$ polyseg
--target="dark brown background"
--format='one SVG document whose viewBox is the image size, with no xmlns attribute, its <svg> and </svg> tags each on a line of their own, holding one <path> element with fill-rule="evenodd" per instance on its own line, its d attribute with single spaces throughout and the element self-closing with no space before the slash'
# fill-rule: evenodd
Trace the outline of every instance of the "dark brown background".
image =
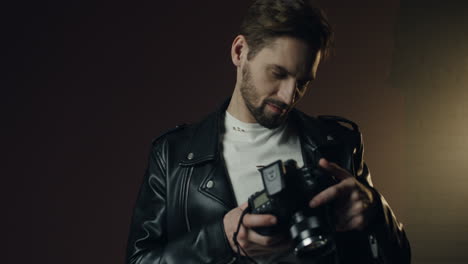
<svg viewBox="0 0 468 264">
<path fill-rule="evenodd" d="M 151 140 L 160 133 L 180 123 L 195 122 L 214 109 L 234 88 L 235 70 L 230 61 L 229 49 L 248 1 L 209 1 L 151 1 L 123 3 L 107 2 L 51 1 L 17 2 L 3 7 L 3 48 L 2 113 L 2 223 L 5 251 L 2 263 L 123 263 L 127 233 L 135 196 L 142 179 Z M 352 119 L 360 124 L 366 143 L 366 159 L 371 169 L 375 185 L 387 198 L 399 219 L 404 223 L 412 245 L 414 263 L 464 263 L 468 261 L 467 159 L 468 142 L 467 109 L 468 89 L 468 24 L 464 15 L 468 10 L 466 1 L 385 0 L 322 1 L 336 32 L 336 54 L 320 67 L 312 92 L 299 105 L 308 114 L 338 114 Z"/>
</svg>

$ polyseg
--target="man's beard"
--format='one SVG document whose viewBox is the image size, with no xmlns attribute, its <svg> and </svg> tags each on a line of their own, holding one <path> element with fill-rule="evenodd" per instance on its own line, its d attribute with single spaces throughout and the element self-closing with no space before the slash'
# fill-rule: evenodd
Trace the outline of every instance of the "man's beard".
<svg viewBox="0 0 468 264">
<path fill-rule="evenodd" d="M 240 87 L 240 91 L 246 105 L 252 115 L 256 120 L 259 124 L 267 128 L 272 129 L 276 128 L 282 125 L 287 116 L 288 105 L 280 101 L 273 99 L 267 98 L 263 101 L 262 101 L 260 106 L 256 107 L 254 103 L 258 98 L 255 87 L 252 82 L 250 69 L 249 64 L 245 64 L 245 66 L 242 71 L 242 75 L 243 79 Z M 267 114 L 265 111 L 267 104 L 271 104 L 284 111 L 278 115 L 277 113 Z"/>
</svg>

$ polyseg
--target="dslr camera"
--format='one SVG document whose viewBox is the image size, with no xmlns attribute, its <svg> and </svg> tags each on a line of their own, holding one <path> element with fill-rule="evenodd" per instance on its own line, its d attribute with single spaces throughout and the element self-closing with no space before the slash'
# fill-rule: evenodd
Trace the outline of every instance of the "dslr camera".
<svg viewBox="0 0 468 264">
<path fill-rule="evenodd" d="M 330 186 L 336 183 L 334 179 L 323 170 L 319 168 L 310 168 L 306 167 L 298 168 L 295 160 L 289 160 L 285 162 L 279 160 L 259 169 L 265 189 L 252 195 L 248 199 L 249 206 L 252 214 L 271 214 L 277 217 L 278 222 L 275 226 L 254 228 L 258 234 L 269 236 L 288 232 L 293 242 L 295 254 L 299 257 L 304 256 L 323 255 L 335 249 L 334 232 L 334 225 L 332 221 L 331 208 L 327 205 L 321 206 L 317 208 L 311 208 L 307 205 L 311 199 L 320 192 Z"/>
</svg>

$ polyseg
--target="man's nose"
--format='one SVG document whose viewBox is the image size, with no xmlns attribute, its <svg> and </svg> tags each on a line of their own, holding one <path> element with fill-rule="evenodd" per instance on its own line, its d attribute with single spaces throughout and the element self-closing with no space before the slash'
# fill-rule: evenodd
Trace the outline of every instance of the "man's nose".
<svg viewBox="0 0 468 264">
<path fill-rule="evenodd" d="M 296 89 L 296 82 L 292 79 L 290 79 L 283 82 L 278 92 L 278 95 L 281 100 L 289 106 L 293 104 L 294 102 L 295 95 Z"/>
</svg>

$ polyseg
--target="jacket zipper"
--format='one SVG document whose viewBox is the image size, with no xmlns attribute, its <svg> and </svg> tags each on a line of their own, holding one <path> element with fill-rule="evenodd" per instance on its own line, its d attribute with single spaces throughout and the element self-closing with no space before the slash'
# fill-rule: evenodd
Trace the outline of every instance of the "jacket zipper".
<svg viewBox="0 0 468 264">
<path fill-rule="evenodd" d="M 188 200 L 190 185 L 191 177 L 193 173 L 193 167 L 190 167 L 188 170 L 186 177 L 186 181 L 184 181 L 185 185 L 184 192 L 184 215 L 187 228 L 188 232 L 191 232 L 190 222 L 188 216 Z"/>
<path fill-rule="evenodd" d="M 378 263 L 377 261 L 379 260 L 378 245 L 377 241 L 374 235 L 372 234 L 370 234 L 369 237 L 369 242 L 372 255 L 373 258 L 376 263 Z"/>
</svg>

